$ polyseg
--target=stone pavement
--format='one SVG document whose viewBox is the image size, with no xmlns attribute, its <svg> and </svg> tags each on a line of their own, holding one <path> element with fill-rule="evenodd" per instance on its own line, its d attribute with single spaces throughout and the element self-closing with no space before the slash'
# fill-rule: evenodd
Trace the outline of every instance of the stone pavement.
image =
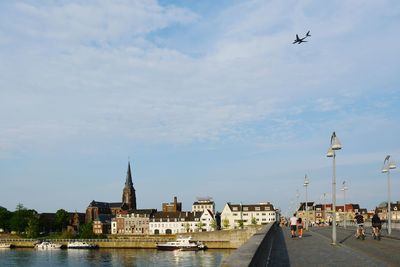
<svg viewBox="0 0 400 267">
<path fill-rule="evenodd" d="M 368 255 L 343 244 L 338 242 L 335 246 L 331 245 L 331 240 L 322 234 L 312 231 L 305 231 L 303 238 L 291 238 L 289 229 L 285 227 L 283 228 L 279 228 L 276 234 L 275 233 L 270 259 L 267 266 L 390 266 L 390 265 L 378 259 L 368 256 Z"/>
</svg>

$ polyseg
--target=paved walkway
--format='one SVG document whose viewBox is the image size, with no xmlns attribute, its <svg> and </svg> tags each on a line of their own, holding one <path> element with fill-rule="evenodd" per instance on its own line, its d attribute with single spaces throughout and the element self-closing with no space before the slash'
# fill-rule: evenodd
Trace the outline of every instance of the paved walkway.
<svg viewBox="0 0 400 267">
<path fill-rule="evenodd" d="M 338 245 L 332 246 L 330 238 L 310 229 L 312 231 L 305 231 L 303 238 L 291 238 L 289 228 L 279 228 L 274 238 L 274 244 L 271 252 L 271 256 L 267 266 L 352 266 L 394 266 L 374 257 L 372 257 L 358 250 L 338 242 Z"/>
</svg>

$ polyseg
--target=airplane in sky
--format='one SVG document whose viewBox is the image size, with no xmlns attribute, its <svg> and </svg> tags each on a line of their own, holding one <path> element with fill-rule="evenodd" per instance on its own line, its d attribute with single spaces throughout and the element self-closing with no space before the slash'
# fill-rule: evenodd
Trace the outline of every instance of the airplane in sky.
<svg viewBox="0 0 400 267">
<path fill-rule="evenodd" d="M 299 38 L 298 34 L 296 34 L 296 40 L 294 40 L 293 44 L 297 44 L 295 43 L 301 44 L 303 42 L 308 42 L 303 39 L 307 39 L 306 38 L 311 36 L 310 33 L 310 32 L 309 30 L 306 34 L 306 36 L 302 38 Z"/>
</svg>

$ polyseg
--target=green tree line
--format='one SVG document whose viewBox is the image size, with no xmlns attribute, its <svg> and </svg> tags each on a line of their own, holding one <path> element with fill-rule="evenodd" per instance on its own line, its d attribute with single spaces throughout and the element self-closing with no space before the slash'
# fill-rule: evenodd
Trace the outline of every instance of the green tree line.
<svg viewBox="0 0 400 267">
<path fill-rule="evenodd" d="M 70 214 L 63 209 L 58 209 L 53 220 L 49 220 L 45 217 L 40 215 L 35 209 L 28 209 L 22 204 L 18 204 L 14 212 L 9 211 L 5 208 L 0 206 L 0 228 L 5 232 L 14 232 L 23 237 L 32 238 L 38 237 L 44 229 L 51 229 L 55 237 L 68 238 L 72 237 L 71 233 L 67 232 L 67 227 L 70 222 Z M 97 237 L 93 233 L 91 223 L 80 225 L 80 230 L 77 237 L 84 238 L 93 238 Z"/>
</svg>

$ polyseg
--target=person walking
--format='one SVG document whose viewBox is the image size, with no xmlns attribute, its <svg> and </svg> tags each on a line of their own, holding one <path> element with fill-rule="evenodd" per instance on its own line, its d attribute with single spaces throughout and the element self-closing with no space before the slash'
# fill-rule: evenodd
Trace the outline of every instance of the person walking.
<svg viewBox="0 0 400 267">
<path fill-rule="evenodd" d="M 298 234 L 299 238 L 302 238 L 303 232 L 303 222 L 301 217 L 300 216 L 297 220 L 297 224 Z"/>
<path fill-rule="evenodd" d="M 372 222 L 373 234 L 374 239 L 378 239 L 379 240 L 381 239 L 380 232 L 382 223 L 378 215 L 377 211 L 375 211 L 375 213 L 372 218 Z"/>
<path fill-rule="evenodd" d="M 297 224 L 297 220 L 296 213 L 294 213 L 292 217 L 290 219 L 291 236 L 293 238 L 297 237 L 296 236 Z"/>
<path fill-rule="evenodd" d="M 362 215 L 358 212 L 356 212 L 356 215 L 354 219 L 357 225 L 356 234 L 356 238 L 359 239 L 361 237 L 363 241 L 365 239 L 364 224 L 364 219 Z"/>
</svg>

